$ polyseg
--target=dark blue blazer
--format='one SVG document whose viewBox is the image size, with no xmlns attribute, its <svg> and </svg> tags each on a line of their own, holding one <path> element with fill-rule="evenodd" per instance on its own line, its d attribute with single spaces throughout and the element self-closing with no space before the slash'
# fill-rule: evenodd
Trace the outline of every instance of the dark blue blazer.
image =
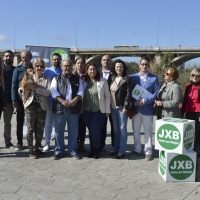
<svg viewBox="0 0 200 200">
<path fill-rule="evenodd" d="M 144 115 L 153 115 L 154 113 L 153 104 L 154 106 L 154 101 L 157 97 L 157 95 L 159 91 L 159 84 L 158 77 L 155 75 L 149 72 L 147 74 L 147 79 L 144 84 L 143 87 L 144 88 L 152 94 L 153 95 L 147 96 L 149 97 L 144 98 L 144 105 L 142 106 L 137 106 L 135 105 L 136 99 L 133 99 L 133 104 L 135 108 L 135 112 L 136 114 L 139 112 Z M 131 77 L 132 83 L 134 88 L 137 84 L 141 86 L 140 73 L 141 72 L 134 74 Z"/>
</svg>

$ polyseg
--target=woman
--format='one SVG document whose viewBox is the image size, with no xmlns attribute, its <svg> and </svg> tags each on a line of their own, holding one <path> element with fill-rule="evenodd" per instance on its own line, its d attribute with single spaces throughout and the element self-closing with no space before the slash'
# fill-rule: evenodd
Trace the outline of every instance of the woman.
<svg viewBox="0 0 200 200">
<path fill-rule="evenodd" d="M 100 132 L 106 118 L 110 113 L 110 94 L 108 86 L 107 80 L 103 78 L 100 78 L 100 74 L 98 70 L 97 65 L 94 63 L 89 63 L 86 67 L 86 72 L 85 79 L 86 85 L 84 93 L 83 104 L 83 118 L 85 123 L 89 130 L 90 145 L 91 149 L 89 154 L 88 157 L 98 159 L 99 157 L 99 153 L 101 134 Z"/>
<path fill-rule="evenodd" d="M 5 111 L 6 109 L 6 104 L 4 96 L 4 83 L 3 70 L 1 58 L 0 59 L 0 120 L 1 118 L 2 111 Z"/>
<path fill-rule="evenodd" d="M 112 155 L 116 155 L 116 159 L 120 159 L 124 157 L 125 157 L 127 141 L 127 126 L 128 114 L 127 112 L 130 107 L 131 100 L 131 96 L 132 88 L 131 79 L 127 74 L 127 69 L 128 69 L 124 61 L 118 59 L 114 61 L 114 67 L 113 74 L 109 77 L 108 82 L 111 93 L 111 113 L 113 121 L 114 133 L 114 148 L 115 150 L 110 154 Z"/>
<path fill-rule="evenodd" d="M 86 128 L 85 124 L 83 120 L 83 116 L 84 115 L 80 114 L 79 121 L 79 125 L 78 142 L 78 148 L 79 152 L 84 152 L 85 150 L 84 144 L 85 142 Z M 83 58 L 80 57 L 75 60 L 75 70 L 74 74 L 79 76 L 83 82 L 85 75 L 85 71 L 84 73 L 85 67 L 85 62 Z"/>
<path fill-rule="evenodd" d="M 160 119 L 164 117 L 181 118 L 181 115 L 179 106 L 181 102 L 182 96 L 181 88 L 180 87 L 178 83 L 176 83 L 177 78 L 178 80 L 179 75 L 178 70 L 175 68 L 170 67 L 165 70 L 165 72 L 164 76 L 165 82 L 161 87 L 159 92 L 158 95 L 158 100 L 155 100 L 155 105 L 158 106 L 158 112 L 157 119 Z M 160 108 L 160 113 L 159 111 Z"/>
<path fill-rule="evenodd" d="M 37 86 L 31 84 L 27 87 L 32 90 L 31 95 L 27 100 L 24 105 L 27 125 L 27 141 L 29 148 L 29 154 L 30 158 L 37 158 L 37 156 L 42 156 L 45 154 L 38 148 L 41 146 L 41 142 L 43 137 L 44 128 L 46 115 L 46 111 L 51 109 L 49 104 L 48 97 L 50 94 L 50 79 L 49 79 L 43 75 L 43 74 L 45 67 L 45 63 L 42 59 L 39 58 L 35 59 L 33 65 L 35 73 L 33 77 L 34 81 L 39 85 Z M 33 149 L 33 132 L 35 131 L 36 136 L 35 151 Z"/>
<path fill-rule="evenodd" d="M 185 88 L 185 92 L 182 104 L 181 110 L 181 114 L 184 115 L 185 112 L 186 119 L 195 120 L 195 146 L 194 150 L 198 153 L 198 157 L 200 154 L 200 89 L 199 91 L 200 83 L 200 69 L 196 68 L 192 70 L 190 76 L 190 83 L 187 84 Z"/>
</svg>

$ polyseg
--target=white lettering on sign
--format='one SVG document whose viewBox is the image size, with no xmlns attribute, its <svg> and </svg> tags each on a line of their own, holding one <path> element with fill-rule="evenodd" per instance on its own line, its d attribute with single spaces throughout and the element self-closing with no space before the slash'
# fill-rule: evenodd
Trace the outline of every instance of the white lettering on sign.
<svg viewBox="0 0 200 200">
<path fill-rule="evenodd" d="M 166 130 L 162 129 L 161 135 L 160 133 L 159 135 L 158 133 L 159 137 L 163 138 L 167 138 L 177 140 L 179 140 L 179 132 L 178 131 Z"/>
<path fill-rule="evenodd" d="M 186 140 L 192 138 L 193 138 L 193 128 L 192 130 L 186 131 L 185 141 Z"/>
<path fill-rule="evenodd" d="M 174 165 L 169 167 L 172 169 L 191 169 L 192 167 L 192 161 L 174 161 Z"/>
</svg>

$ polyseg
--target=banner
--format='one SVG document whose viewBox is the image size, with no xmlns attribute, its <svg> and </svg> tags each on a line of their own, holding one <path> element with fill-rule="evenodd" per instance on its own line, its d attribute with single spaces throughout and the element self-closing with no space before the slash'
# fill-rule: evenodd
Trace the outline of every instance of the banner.
<svg viewBox="0 0 200 200">
<path fill-rule="evenodd" d="M 33 57 L 31 61 L 32 62 L 37 58 L 42 58 L 44 61 L 46 65 L 46 67 L 50 67 L 52 66 L 51 59 L 53 53 L 59 53 L 61 56 L 62 60 L 69 59 L 70 59 L 70 48 L 56 47 L 37 46 L 26 45 L 26 49 L 32 52 L 32 57 Z"/>
</svg>

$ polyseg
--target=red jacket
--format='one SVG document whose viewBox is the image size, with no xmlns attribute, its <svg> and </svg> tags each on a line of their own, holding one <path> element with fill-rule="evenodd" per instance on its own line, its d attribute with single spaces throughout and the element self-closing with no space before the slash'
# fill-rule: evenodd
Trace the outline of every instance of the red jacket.
<svg viewBox="0 0 200 200">
<path fill-rule="evenodd" d="M 199 86 L 195 85 L 193 85 L 190 83 L 186 85 L 185 90 L 184 98 L 182 104 L 181 113 L 196 112 L 200 112 L 200 102 L 198 100 L 198 90 Z"/>
</svg>

